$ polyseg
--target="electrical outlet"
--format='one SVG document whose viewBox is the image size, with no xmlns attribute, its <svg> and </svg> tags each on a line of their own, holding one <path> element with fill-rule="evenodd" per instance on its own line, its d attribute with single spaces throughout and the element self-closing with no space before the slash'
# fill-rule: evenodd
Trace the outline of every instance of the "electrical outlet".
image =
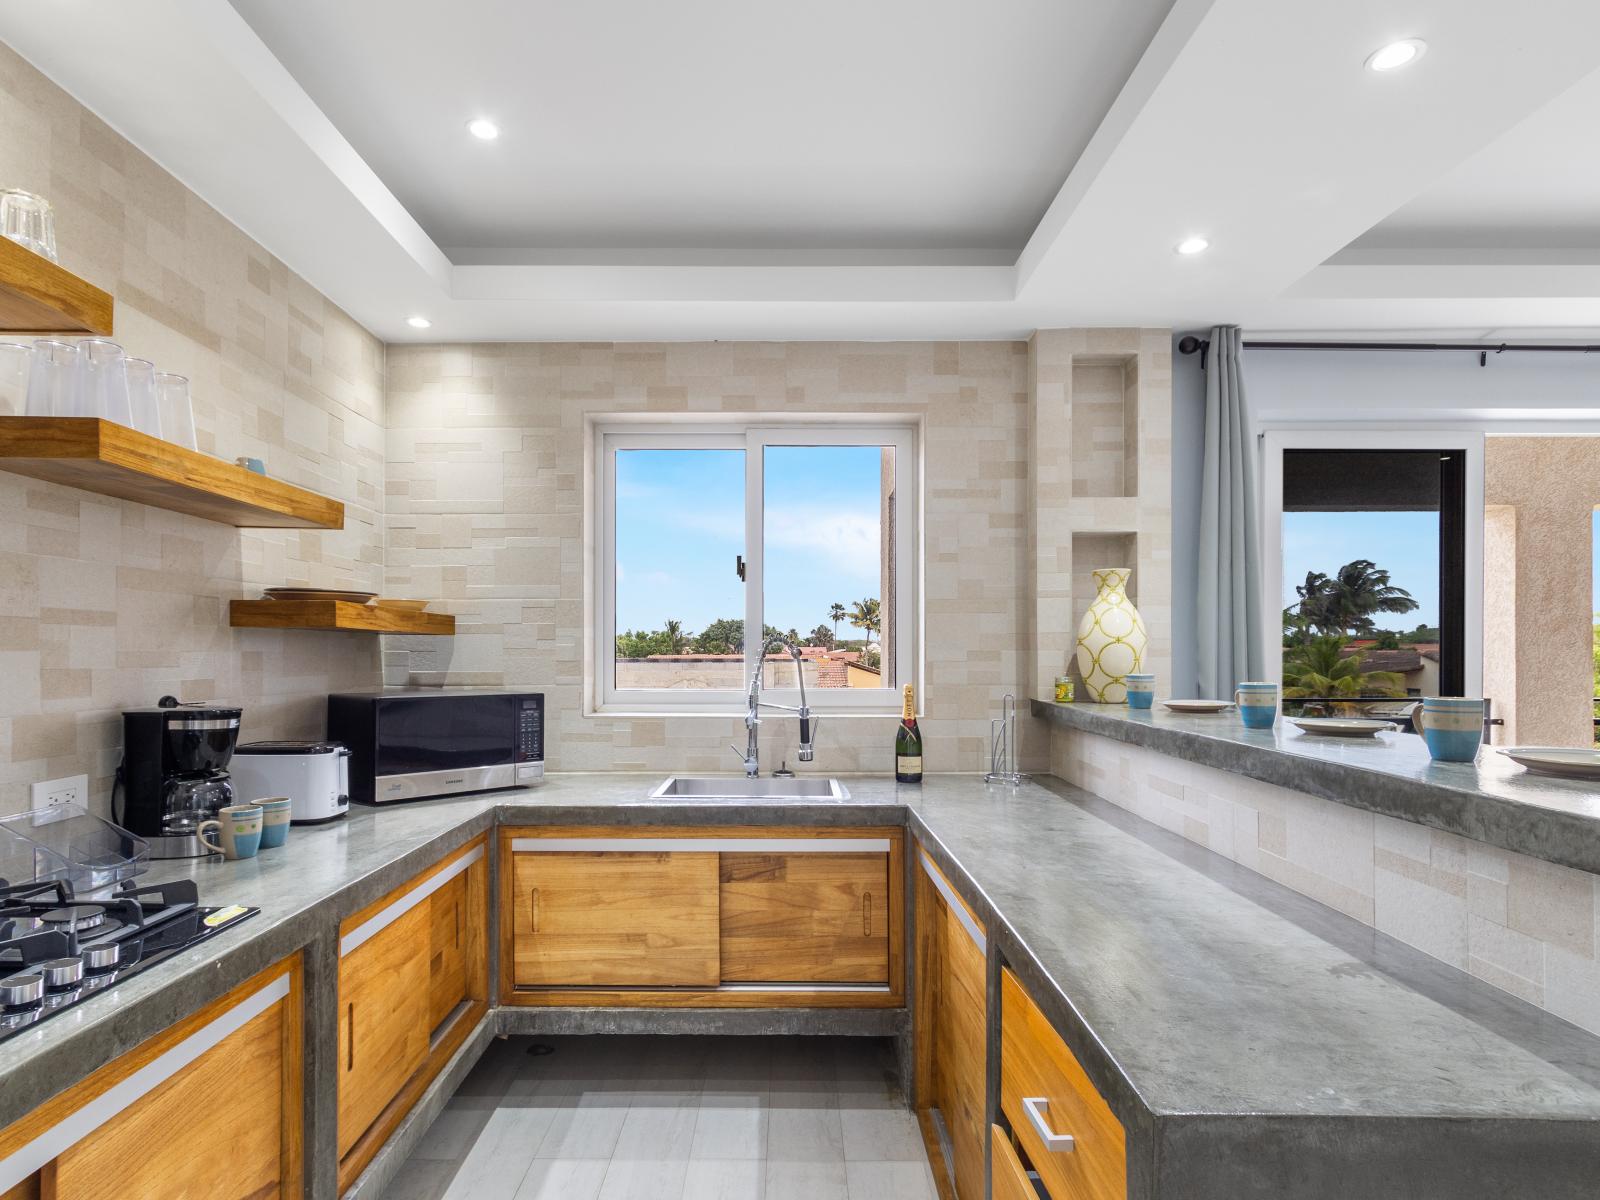
<svg viewBox="0 0 1600 1200">
<path fill-rule="evenodd" d="M 90 778 L 84 774 L 71 774 L 63 779 L 48 779 L 40 784 L 35 784 L 30 797 L 35 812 L 44 810 L 34 821 L 35 826 L 44 826 L 57 818 L 53 811 L 65 805 L 77 805 L 84 809 L 90 802 Z M 63 810 L 60 816 L 66 816 Z"/>
</svg>

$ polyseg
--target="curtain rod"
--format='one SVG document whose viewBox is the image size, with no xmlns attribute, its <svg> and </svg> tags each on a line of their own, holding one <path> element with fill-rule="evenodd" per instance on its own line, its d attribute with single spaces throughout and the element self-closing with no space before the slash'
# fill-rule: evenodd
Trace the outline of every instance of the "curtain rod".
<svg viewBox="0 0 1600 1200">
<path fill-rule="evenodd" d="M 1252 348 L 1303 351 L 1345 351 L 1474 352 L 1478 354 L 1480 367 L 1485 366 L 1490 353 L 1523 352 L 1600 354 L 1600 344 L 1492 344 L 1457 342 L 1339 342 L 1317 341 L 1246 341 L 1241 342 L 1243 348 Z M 1188 355 L 1200 352 L 1201 368 L 1205 368 L 1211 340 L 1190 335 L 1180 339 L 1178 346 L 1180 353 Z"/>
</svg>

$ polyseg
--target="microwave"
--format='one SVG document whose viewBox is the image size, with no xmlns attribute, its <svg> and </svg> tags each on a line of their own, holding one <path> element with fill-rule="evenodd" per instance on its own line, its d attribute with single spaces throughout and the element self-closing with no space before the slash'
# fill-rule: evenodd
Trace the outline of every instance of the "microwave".
<svg viewBox="0 0 1600 1200">
<path fill-rule="evenodd" d="M 352 801 L 377 804 L 540 784 L 544 775 L 544 694 L 467 688 L 384 688 L 361 692 L 329 694 L 327 708 L 327 738 L 349 748 L 349 790 Z"/>
</svg>

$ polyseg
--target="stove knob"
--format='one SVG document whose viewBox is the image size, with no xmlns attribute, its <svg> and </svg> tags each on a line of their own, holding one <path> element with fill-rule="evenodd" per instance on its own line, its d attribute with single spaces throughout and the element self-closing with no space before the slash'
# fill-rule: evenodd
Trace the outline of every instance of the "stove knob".
<svg viewBox="0 0 1600 1200">
<path fill-rule="evenodd" d="M 44 977 L 37 973 L 20 973 L 0 980 L 0 1006 L 8 1008 L 20 1008 L 38 1004 L 42 1000 L 44 993 Z"/>
<path fill-rule="evenodd" d="M 83 975 L 83 959 L 76 957 L 65 957 L 43 961 L 36 966 L 43 976 L 46 989 L 50 991 L 64 990 L 79 984 Z"/>
<path fill-rule="evenodd" d="M 89 945 L 82 949 L 82 959 L 87 970 L 91 972 L 101 972 L 113 969 L 119 964 L 121 951 L 121 942 L 102 942 Z"/>
</svg>

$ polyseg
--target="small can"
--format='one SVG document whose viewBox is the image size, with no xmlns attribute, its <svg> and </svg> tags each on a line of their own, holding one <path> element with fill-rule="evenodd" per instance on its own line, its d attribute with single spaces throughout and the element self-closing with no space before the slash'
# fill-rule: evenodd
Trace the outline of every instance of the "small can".
<svg viewBox="0 0 1600 1200">
<path fill-rule="evenodd" d="M 1055 693 L 1055 703 L 1069 703 L 1075 700 L 1075 685 L 1071 676 L 1063 675 L 1056 678 L 1054 687 Z"/>
</svg>

